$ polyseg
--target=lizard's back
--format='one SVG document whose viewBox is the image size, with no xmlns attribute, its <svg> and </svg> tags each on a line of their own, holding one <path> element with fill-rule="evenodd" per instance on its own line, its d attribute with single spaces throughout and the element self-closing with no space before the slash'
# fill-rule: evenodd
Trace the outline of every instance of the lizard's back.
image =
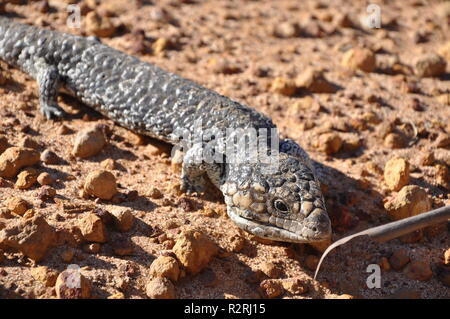
<svg viewBox="0 0 450 319">
<path fill-rule="evenodd" d="M 187 129 L 192 132 L 196 120 L 201 120 L 203 128 L 223 129 L 240 127 L 273 128 L 274 126 L 271 120 L 258 112 L 191 81 L 165 71 L 154 65 L 142 61 L 110 47 L 93 38 L 88 38 L 46 30 L 14 22 L 9 19 L 0 17 L 0 58 L 20 68 L 29 74 L 36 77 L 36 66 L 40 61 L 57 67 L 63 85 L 82 101 L 118 123 L 133 130 L 171 142 L 172 138 L 171 133 L 178 129 Z"/>
</svg>

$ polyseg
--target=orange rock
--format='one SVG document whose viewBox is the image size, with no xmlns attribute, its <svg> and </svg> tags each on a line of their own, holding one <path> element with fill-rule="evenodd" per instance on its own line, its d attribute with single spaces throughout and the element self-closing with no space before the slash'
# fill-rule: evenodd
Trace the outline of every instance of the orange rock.
<svg viewBox="0 0 450 319">
<path fill-rule="evenodd" d="M 4 135 L 0 135 L 0 154 L 1 154 L 10 146 L 8 141 L 6 137 Z"/>
<path fill-rule="evenodd" d="M 99 37 L 109 37 L 113 35 L 116 31 L 116 27 L 107 16 L 103 16 L 94 11 L 92 11 L 86 14 L 85 20 L 85 24 L 86 30 L 89 33 Z"/>
<path fill-rule="evenodd" d="M 84 191 L 88 194 L 97 197 L 101 199 L 108 200 L 112 199 L 114 195 L 118 193 L 117 187 L 116 180 L 114 175 L 108 171 L 102 170 L 97 170 L 90 173 L 87 177 L 84 186 Z"/>
<path fill-rule="evenodd" d="M 47 287 L 53 287 L 55 284 L 58 276 L 58 272 L 57 271 L 47 267 L 48 266 L 38 266 L 40 267 L 35 267 L 31 269 L 31 274 L 34 279 L 41 282 Z"/>
<path fill-rule="evenodd" d="M 445 165 L 439 164 L 435 166 L 436 170 L 435 179 L 437 184 L 443 187 L 443 188 L 450 189 L 450 171 L 448 167 Z"/>
<path fill-rule="evenodd" d="M 39 174 L 37 178 L 37 182 L 42 186 L 49 185 L 53 184 L 54 181 L 50 174 L 46 173 L 48 172 L 44 172 L 40 174 Z"/>
<path fill-rule="evenodd" d="M 29 207 L 29 203 L 23 199 L 19 197 L 9 197 L 4 203 L 7 208 L 13 213 L 18 215 L 22 215 L 27 211 Z"/>
<path fill-rule="evenodd" d="M 263 295 L 267 298 L 271 299 L 275 298 L 279 296 L 283 293 L 283 287 L 280 281 L 278 280 L 269 279 L 267 280 L 263 280 L 260 284 L 260 289 Z"/>
<path fill-rule="evenodd" d="M 281 268 L 272 262 L 268 261 L 266 261 L 261 263 L 258 268 L 266 275 L 270 278 L 275 279 L 275 278 L 279 278 L 282 276 L 283 272 Z"/>
<path fill-rule="evenodd" d="M 404 271 L 407 277 L 411 279 L 422 281 L 427 281 L 432 278 L 433 273 L 430 267 L 430 266 L 429 262 L 423 261 L 412 261 L 405 269 Z"/>
<path fill-rule="evenodd" d="M 297 86 L 296 86 L 294 81 L 292 80 L 280 77 L 276 77 L 273 81 L 270 89 L 272 92 L 288 96 L 291 96 L 295 94 L 297 90 Z"/>
<path fill-rule="evenodd" d="M 410 175 L 410 165 L 408 161 L 402 158 L 393 158 L 388 161 L 385 166 L 384 173 L 384 179 L 389 189 L 393 191 L 397 191 L 401 189 L 401 188 L 409 183 Z"/>
<path fill-rule="evenodd" d="M 389 263 L 395 271 L 396 270 L 401 270 L 410 260 L 408 253 L 408 251 L 404 249 L 399 249 L 394 252 L 389 259 Z"/>
<path fill-rule="evenodd" d="M 365 72 L 374 72 L 376 65 L 376 58 L 374 53 L 368 49 L 362 48 L 355 48 L 347 51 L 344 55 L 341 63 L 343 66 L 353 70 L 357 70 L 357 69 L 361 70 Z"/>
<path fill-rule="evenodd" d="M 15 187 L 18 189 L 28 189 L 32 187 L 37 181 L 37 172 L 35 171 L 28 170 L 24 170 L 18 174 L 16 184 L 15 182 Z"/>
<path fill-rule="evenodd" d="M 69 266 L 69 268 L 59 274 L 55 286 L 55 288 L 58 299 L 86 299 L 90 298 L 91 292 L 91 285 L 88 279 L 82 275 L 78 267 L 73 267 Z"/>
<path fill-rule="evenodd" d="M 180 269 L 177 261 L 175 258 L 168 256 L 160 256 L 153 261 L 150 267 L 150 275 L 156 277 L 164 277 L 169 279 L 173 281 L 177 281 L 180 275 Z"/>
<path fill-rule="evenodd" d="M 189 272 L 195 274 L 199 272 L 207 266 L 211 258 L 218 253 L 218 246 L 205 235 L 197 231 L 185 231 L 179 236 L 173 249 L 173 251 L 184 268 Z"/>
<path fill-rule="evenodd" d="M 337 134 L 335 133 L 326 133 L 321 135 L 320 134 L 319 138 L 315 144 L 316 148 L 317 148 L 328 155 L 335 154 L 341 149 L 343 142 L 342 138 Z"/>
<path fill-rule="evenodd" d="M 51 227 L 41 215 L 37 214 L 31 218 L 26 218 L 14 219 L 9 222 L 4 229 L 0 230 L 0 249 L 7 248 L 13 249 L 19 251 L 31 259 L 37 262 L 44 258 L 48 250 L 55 240 L 55 233 L 53 227 Z"/>
<path fill-rule="evenodd" d="M 281 280 L 281 284 L 284 289 L 285 290 L 294 295 L 300 295 L 306 293 L 309 289 L 306 283 L 304 282 L 299 278 L 289 278 Z"/>
<path fill-rule="evenodd" d="M 76 135 L 72 151 L 72 155 L 76 157 L 83 158 L 87 158 L 95 155 L 99 153 L 107 143 L 105 135 L 103 130 L 100 126 L 96 125 L 81 131 Z"/>
<path fill-rule="evenodd" d="M 123 232 L 127 232 L 133 228 L 135 222 L 135 218 L 131 210 L 132 209 L 128 209 L 124 208 L 126 209 L 117 209 L 111 212 L 114 217 L 114 224 L 118 231 Z"/>
<path fill-rule="evenodd" d="M 40 153 L 32 149 L 26 148 L 15 147 L 11 147 L 6 150 L 0 155 L 0 177 L 7 178 L 11 178 L 17 175 L 17 174 L 23 167 L 30 166 L 34 165 L 38 163 L 40 159 Z"/>
<path fill-rule="evenodd" d="M 434 53 L 431 53 L 418 58 L 415 64 L 415 72 L 417 76 L 424 77 L 436 77 L 444 74 L 446 69 L 447 64 L 444 58 Z"/>
<path fill-rule="evenodd" d="M 309 68 L 298 76 L 296 80 L 296 86 L 299 88 L 304 88 L 313 93 L 335 93 L 337 90 L 336 86 L 327 80 L 321 71 L 316 70 Z"/>
<path fill-rule="evenodd" d="M 448 249 L 444 252 L 444 264 L 446 265 L 450 265 L 450 248 Z"/>
<path fill-rule="evenodd" d="M 425 190 L 418 186 L 413 185 L 402 187 L 402 190 L 391 199 L 385 203 L 384 207 L 393 219 L 397 220 L 420 214 L 431 210 L 431 202 Z"/>
<path fill-rule="evenodd" d="M 96 215 L 92 213 L 88 213 L 85 217 L 81 219 L 79 227 L 85 241 L 103 243 L 107 241 L 106 234 L 106 229 L 101 218 Z"/>
<path fill-rule="evenodd" d="M 146 292 L 147 296 L 151 299 L 174 299 L 175 297 L 175 289 L 172 283 L 166 278 L 162 277 L 154 277 L 146 286 Z"/>
</svg>

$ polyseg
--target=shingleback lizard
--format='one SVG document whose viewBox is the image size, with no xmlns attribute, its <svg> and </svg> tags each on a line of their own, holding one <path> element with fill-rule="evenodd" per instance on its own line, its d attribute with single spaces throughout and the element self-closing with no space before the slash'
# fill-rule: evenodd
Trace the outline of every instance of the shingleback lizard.
<svg viewBox="0 0 450 319">
<path fill-rule="evenodd" d="M 195 123 L 201 123 L 203 129 L 221 130 L 243 128 L 276 129 L 271 119 L 252 109 L 195 83 L 105 45 L 93 37 L 82 37 L 43 29 L 19 23 L 4 17 L 0 17 L 0 58 L 30 75 L 38 82 L 40 110 L 48 118 L 64 117 L 64 112 L 57 104 L 57 94 L 61 88 L 70 92 L 81 101 L 122 126 L 136 132 L 163 140 L 173 144 L 180 143 L 173 133 L 180 130 L 195 131 Z M 279 142 L 278 170 L 267 172 L 262 162 L 231 162 L 226 160 L 222 162 L 198 162 L 194 160 L 203 144 L 195 144 L 184 152 L 181 177 L 183 190 L 202 192 L 206 175 L 223 193 L 229 217 L 241 228 L 258 236 L 279 241 L 303 243 L 326 240 L 331 236 L 331 225 L 313 167 L 306 152 L 292 140 L 284 139 Z M 226 139 L 225 144 L 231 141 Z"/>
</svg>

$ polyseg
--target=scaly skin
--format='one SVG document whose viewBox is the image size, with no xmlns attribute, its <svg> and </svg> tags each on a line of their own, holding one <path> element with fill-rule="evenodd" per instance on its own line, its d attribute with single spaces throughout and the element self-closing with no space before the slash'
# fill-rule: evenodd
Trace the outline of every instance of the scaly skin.
<svg viewBox="0 0 450 319">
<path fill-rule="evenodd" d="M 64 116 L 64 112 L 56 103 L 59 89 L 64 88 L 84 103 L 121 125 L 133 131 L 172 143 L 180 145 L 177 133 L 184 130 L 193 134 L 199 122 L 203 130 L 212 129 L 223 132 L 235 128 L 276 129 L 271 120 L 255 110 L 231 100 L 197 84 L 112 48 L 91 37 L 86 38 L 42 29 L 17 23 L 9 19 L 0 17 L 0 59 L 19 68 L 37 80 L 40 92 L 40 110 L 48 118 Z M 279 169 L 274 172 L 264 171 L 264 163 L 247 161 L 233 163 L 225 158 L 224 162 L 195 162 L 194 158 L 205 144 L 192 144 L 185 152 L 181 176 L 183 189 L 189 192 L 200 192 L 204 190 L 204 176 L 208 177 L 224 194 L 228 215 L 240 227 L 258 236 L 280 241 L 297 242 L 308 242 L 321 241 L 330 237 L 331 227 L 317 179 L 307 154 L 292 140 L 282 140 L 280 144 Z M 231 142 L 229 138 L 224 140 L 225 145 Z"/>
</svg>

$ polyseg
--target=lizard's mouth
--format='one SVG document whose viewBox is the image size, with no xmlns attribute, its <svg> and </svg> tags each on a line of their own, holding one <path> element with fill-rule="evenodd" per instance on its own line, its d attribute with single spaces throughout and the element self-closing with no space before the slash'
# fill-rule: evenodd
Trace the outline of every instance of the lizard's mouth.
<svg viewBox="0 0 450 319">
<path fill-rule="evenodd" d="M 297 243 L 306 243 L 323 241 L 329 239 L 331 235 L 331 227 L 316 227 L 316 221 L 308 221 L 307 218 L 302 221 L 302 227 L 297 227 L 296 232 L 279 227 L 264 221 L 256 221 L 243 217 L 243 215 L 248 215 L 248 212 L 243 212 L 239 213 L 240 209 L 236 207 L 232 207 L 227 210 L 227 213 L 231 220 L 237 224 L 241 228 L 259 237 L 265 238 L 278 241 Z"/>
</svg>

